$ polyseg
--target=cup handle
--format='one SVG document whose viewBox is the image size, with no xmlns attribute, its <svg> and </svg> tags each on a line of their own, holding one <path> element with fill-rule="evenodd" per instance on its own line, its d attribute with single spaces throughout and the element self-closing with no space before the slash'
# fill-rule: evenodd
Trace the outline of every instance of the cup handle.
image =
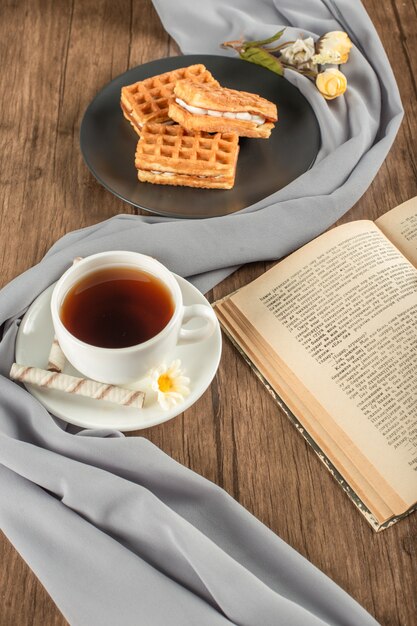
<svg viewBox="0 0 417 626">
<path fill-rule="evenodd" d="M 197 305 L 184 306 L 184 310 L 182 324 L 186 323 L 193 318 L 203 318 L 206 322 L 202 327 L 195 329 L 189 329 L 181 328 L 179 334 L 178 345 L 190 344 L 207 338 L 212 335 L 217 325 L 217 318 L 212 308 L 208 306 L 200 304 L 195 304 Z"/>
</svg>

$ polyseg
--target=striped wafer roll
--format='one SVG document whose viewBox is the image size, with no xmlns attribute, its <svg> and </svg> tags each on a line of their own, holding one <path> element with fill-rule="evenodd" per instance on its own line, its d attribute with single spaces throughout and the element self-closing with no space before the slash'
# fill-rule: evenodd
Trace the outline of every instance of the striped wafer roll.
<svg viewBox="0 0 417 626">
<path fill-rule="evenodd" d="M 47 370 L 51 372 L 55 372 L 60 373 L 64 369 L 66 358 L 63 352 L 55 335 L 54 337 L 48 359 Z"/>
<path fill-rule="evenodd" d="M 62 372 L 65 366 L 66 358 L 63 352 L 55 335 L 51 347 L 48 359 L 47 370 L 54 372 Z M 75 257 L 73 261 L 73 265 L 79 262 L 83 257 Z"/>
<path fill-rule="evenodd" d="M 80 378 L 57 372 L 53 372 L 34 367 L 27 366 L 13 363 L 10 373 L 10 378 L 25 383 L 32 384 L 39 387 L 57 390 L 98 400 L 104 400 L 118 405 L 129 406 L 137 408 L 142 408 L 145 396 L 144 392 L 125 388 L 99 382 L 84 378 Z"/>
</svg>

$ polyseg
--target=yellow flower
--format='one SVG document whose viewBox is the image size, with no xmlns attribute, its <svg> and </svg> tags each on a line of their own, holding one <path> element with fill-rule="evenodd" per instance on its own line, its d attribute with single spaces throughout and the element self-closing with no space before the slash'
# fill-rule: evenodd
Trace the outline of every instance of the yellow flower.
<svg viewBox="0 0 417 626">
<path fill-rule="evenodd" d="M 316 86 L 321 94 L 328 100 L 331 100 L 341 95 L 346 91 L 347 85 L 347 80 L 344 74 L 337 69 L 333 68 L 329 68 L 323 72 L 319 73 L 316 78 Z"/>
<path fill-rule="evenodd" d="M 313 59 L 315 63 L 326 64 L 326 63 L 335 64 L 342 64 L 348 61 L 350 50 L 353 44 L 346 33 L 341 31 L 332 31 L 322 36 L 318 41 L 316 46 L 317 54 Z"/>
<path fill-rule="evenodd" d="M 190 379 L 183 375 L 183 371 L 181 368 L 181 361 L 178 359 L 171 363 L 168 367 L 164 364 L 154 368 L 149 372 L 146 381 L 152 390 L 156 392 L 158 401 L 162 408 L 166 410 L 179 403 L 190 393 L 189 385 Z"/>
</svg>

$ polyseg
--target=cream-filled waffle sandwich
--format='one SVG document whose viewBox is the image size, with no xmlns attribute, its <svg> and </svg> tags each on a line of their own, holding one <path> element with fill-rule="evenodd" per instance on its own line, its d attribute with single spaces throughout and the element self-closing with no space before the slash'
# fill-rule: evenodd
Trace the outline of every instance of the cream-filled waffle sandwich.
<svg viewBox="0 0 417 626">
<path fill-rule="evenodd" d="M 235 132 L 210 134 L 203 132 L 191 132 L 177 125 L 167 125 L 150 123 L 143 126 L 137 147 L 135 163 L 140 181 L 168 185 L 218 189 L 231 189 L 234 184 L 238 151 L 239 153 L 238 136 Z"/>
<path fill-rule="evenodd" d="M 198 64 L 178 69 L 140 81 L 122 88 L 121 93 L 121 106 L 124 115 L 139 135 L 142 127 L 145 123 L 152 122 L 164 123 L 169 122 L 168 112 L 169 102 L 176 84 L 180 80 L 185 79 L 191 82 L 198 82 L 217 85 L 219 84 L 203 64 Z"/>
<path fill-rule="evenodd" d="M 170 118 L 185 128 L 190 131 L 223 132 L 236 132 L 240 136 L 259 138 L 268 138 L 278 118 L 276 105 L 256 94 L 224 88 L 213 83 L 198 83 L 185 79 L 176 82 L 172 99 L 170 100 L 168 113 Z"/>
</svg>

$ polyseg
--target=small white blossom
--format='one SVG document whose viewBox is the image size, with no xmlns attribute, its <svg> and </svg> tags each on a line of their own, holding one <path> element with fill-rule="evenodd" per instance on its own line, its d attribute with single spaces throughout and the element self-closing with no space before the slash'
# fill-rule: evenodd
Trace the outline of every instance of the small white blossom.
<svg viewBox="0 0 417 626">
<path fill-rule="evenodd" d="M 282 48 L 280 52 L 283 62 L 296 67 L 302 65 L 306 68 L 311 65 L 310 61 L 315 52 L 314 42 L 312 36 L 305 39 L 297 39 L 294 43 Z"/>
<path fill-rule="evenodd" d="M 314 55 L 311 60 L 313 64 L 328 65 L 326 64 L 339 65 L 341 62 L 341 55 L 338 51 L 334 50 L 325 50 L 324 52 Z"/>
<path fill-rule="evenodd" d="M 161 407 L 166 410 L 183 401 L 185 397 L 189 395 L 190 391 L 189 387 L 190 379 L 182 374 L 184 373 L 181 367 L 181 361 L 178 359 L 172 362 L 168 367 L 164 364 L 150 370 L 144 382 L 157 394 L 157 399 Z"/>
</svg>

